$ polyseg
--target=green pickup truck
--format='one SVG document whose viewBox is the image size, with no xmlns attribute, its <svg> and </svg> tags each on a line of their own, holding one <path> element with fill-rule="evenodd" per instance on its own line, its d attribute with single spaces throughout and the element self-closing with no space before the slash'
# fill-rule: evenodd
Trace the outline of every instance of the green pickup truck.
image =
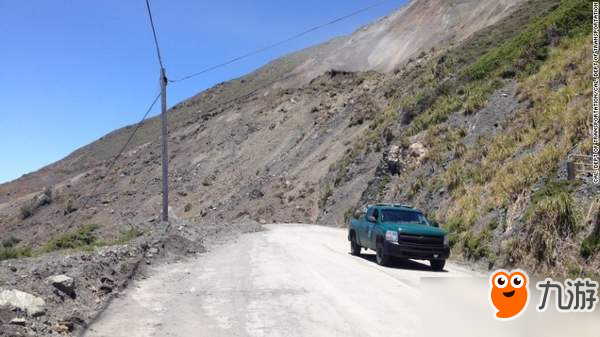
<svg viewBox="0 0 600 337">
<path fill-rule="evenodd" d="M 350 221 L 348 237 L 353 255 L 360 255 L 362 248 L 375 250 L 376 254 L 376 262 L 381 265 L 388 265 L 392 257 L 411 259 L 429 260 L 433 270 L 442 271 L 445 265 L 445 261 L 449 256 L 448 236 L 446 231 L 439 228 L 436 223 L 430 223 L 422 212 L 409 206 L 394 204 L 378 204 L 367 206 L 365 213 Z"/>
</svg>

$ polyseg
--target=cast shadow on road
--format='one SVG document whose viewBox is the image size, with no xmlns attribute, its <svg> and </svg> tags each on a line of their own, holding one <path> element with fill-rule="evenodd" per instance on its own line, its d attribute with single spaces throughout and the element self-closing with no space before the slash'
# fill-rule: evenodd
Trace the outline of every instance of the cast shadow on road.
<svg viewBox="0 0 600 337">
<path fill-rule="evenodd" d="M 387 268 L 391 268 L 408 270 L 421 271 L 426 271 L 436 273 L 442 272 L 446 274 L 447 270 L 437 272 L 431 269 L 430 265 L 426 262 L 422 262 L 406 259 L 392 258 Z M 361 253 L 359 257 L 363 259 L 371 262 L 376 264 L 376 254 L 367 254 Z"/>
</svg>

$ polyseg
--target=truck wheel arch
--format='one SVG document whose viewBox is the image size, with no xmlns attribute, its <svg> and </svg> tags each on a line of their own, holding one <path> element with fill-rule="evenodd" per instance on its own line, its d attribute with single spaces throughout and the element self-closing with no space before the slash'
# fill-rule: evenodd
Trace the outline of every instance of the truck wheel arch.
<svg viewBox="0 0 600 337">
<path fill-rule="evenodd" d="M 348 237 L 349 241 L 350 241 L 354 238 L 356 238 L 356 234 L 355 229 L 350 229 Z"/>
</svg>

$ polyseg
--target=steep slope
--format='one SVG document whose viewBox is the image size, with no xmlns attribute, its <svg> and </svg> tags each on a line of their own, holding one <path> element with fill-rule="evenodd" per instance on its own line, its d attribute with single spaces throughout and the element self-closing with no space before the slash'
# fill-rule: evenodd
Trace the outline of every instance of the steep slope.
<svg viewBox="0 0 600 337">
<path fill-rule="evenodd" d="M 330 73 L 318 84 L 327 90 L 308 84 L 311 80 L 332 67 L 355 70 L 389 70 L 400 64 L 409 57 L 452 37 L 457 41 L 507 14 L 515 1 L 490 1 L 417 1 L 347 37 L 342 37 L 321 45 L 298 52 L 273 62 L 245 77 L 218 85 L 174 107 L 168 116 L 173 139 L 189 131 L 194 125 L 207 133 L 213 128 L 223 133 L 212 137 L 226 136 L 221 123 L 228 120 L 243 134 L 256 132 L 257 138 L 294 142 L 298 136 L 294 133 L 275 133 L 264 127 L 280 118 L 274 109 L 289 110 L 295 124 L 287 123 L 292 128 L 297 128 L 299 134 L 313 135 L 325 147 L 341 148 L 335 137 L 322 137 L 321 131 L 341 132 L 343 123 L 349 120 L 357 109 L 367 109 L 360 113 L 370 116 L 387 104 L 376 97 L 367 97 L 364 92 L 356 93 L 345 84 L 339 89 L 338 78 L 328 82 L 327 77 L 334 78 L 337 73 Z M 108 197 L 88 196 L 95 184 L 103 183 L 99 192 L 108 191 L 155 195 L 157 191 L 151 188 L 157 162 L 158 119 L 151 119 L 140 128 L 133 140 L 131 148 L 141 147 L 138 151 L 149 157 L 144 163 L 147 176 L 137 179 L 141 185 L 128 186 L 122 182 L 117 186 L 98 181 L 97 174 L 110 179 L 128 165 L 135 165 L 124 160 L 114 172 L 103 173 L 102 168 L 108 159 L 113 157 L 131 133 L 131 127 L 119 129 L 76 151 L 63 160 L 0 187 L 0 235 L 14 232 L 15 228 L 36 233 L 39 225 L 54 232 L 61 231 L 66 218 L 74 217 L 68 223 L 85 221 L 89 216 L 72 210 L 86 198 L 93 198 L 93 207 L 100 207 L 95 202 L 103 201 L 102 205 L 109 205 Z M 189 139 L 180 141 L 190 157 L 199 156 L 198 150 L 206 150 L 208 160 L 202 161 L 203 173 L 214 174 L 211 170 L 217 170 L 215 158 L 221 158 L 220 147 L 227 145 L 228 138 L 208 144 L 201 148 L 188 145 Z M 53 204 L 64 203 L 60 210 L 47 210 L 38 207 L 33 199 L 47 188 L 56 189 Z M 340 117 L 340 122 L 323 130 L 310 125 L 320 113 Z M 112 205 L 114 216 L 96 220 L 100 222 L 119 223 L 127 205 Z M 152 210 L 157 197 L 147 201 L 149 208 L 130 206 L 140 211 L 138 218 L 147 219 L 157 215 Z M 247 146 L 247 153 L 257 154 L 268 149 L 265 144 L 257 142 Z M 264 111 L 265 121 L 259 124 L 245 120 L 257 110 Z M 223 158 L 223 166 L 237 166 L 244 159 L 241 155 Z M 233 181 L 226 181 L 222 186 L 223 193 L 233 193 L 241 187 Z M 362 82 L 365 75 L 341 74 L 351 83 Z M 282 97 L 305 100 L 303 104 L 282 103 Z M 296 155 L 307 160 L 314 148 Z M 258 169 L 265 170 L 269 167 L 266 159 Z M 380 51 L 384 47 L 393 53 L 393 57 Z M 180 165 L 177 157 L 172 162 L 176 169 Z M 335 162 L 337 156 L 332 152 L 328 157 Z M 176 140 L 172 152 L 180 151 Z M 314 92 L 314 97 L 305 97 L 308 91 Z M 197 204 L 197 198 L 193 203 L 199 209 L 206 206 Z M 358 103 L 349 103 L 356 94 Z M 306 212 L 315 218 L 315 209 Z M 277 159 L 281 162 L 290 159 L 282 157 Z M 30 242 L 38 242 L 34 234 Z M 369 84 L 372 92 L 376 84 Z M 365 51 L 378 51 L 372 55 Z M 283 171 L 270 174 L 283 175 Z M 321 177 L 317 171 L 313 177 Z M 43 230 L 41 236 L 48 235 Z"/>
<path fill-rule="evenodd" d="M 392 70 L 410 58 L 434 46 L 438 47 L 452 40 L 459 41 L 482 28 L 495 22 L 508 14 L 520 0 L 483 1 L 475 0 L 422 0 L 413 2 L 388 16 L 360 29 L 351 35 L 334 39 L 326 43 L 300 51 L 279 59 L 240 79 L 221 84 L 194 97 L 181 104 L 194 109 L 184 109 L 171 113 L 171 128 L 177 129 L 192 119 L 194 111 L 208 111 L 220 106 L 234 98 L 272 86 L 286 88 L 305 85 L 314 78 L 330 69 L 356 71 L 376 70 L 386 72 Z M 122 128 L 76 151 L 63 160 L 21 178 L 17 181 L 0 185 L 0 203 L 15 197 L 19 197 L 58 183 L 92 168 L 115 154 L 128 137 L 129 128 Z M 133 147 L 156 140 L 159 120 L 152 119 L 144 125 L 133 140 Z"/>
<path fill-rule="evenodd" d="M 530 1 L 416 1 L 397 12 L 348 36 L 284 57 L 247 76 L 216 86 L 174 107 L 170 112 L 172 214 L 199 225 L 247 220 L 270 222 L 316 222 L 341 226 L 355 208 L 369 202 L 382 200 L 414 203 L 450 228 L 455 256 L 483 261 L 491 266 L 542 266 L 536 272 L 551 270 L 559 274 L 574 273 L 574 265 L 582 275 L 598 272 L 598 201 L 593 198 L 599 192 L 583 181 L 571 185 L 563 182 L 566 157 L 589 150 L 584 130 L 590 91 L 584 84 L 590 60 L 582 56 L 589 31 L 587 1 L 534 0 Z M 23 246 L 39 246 L 61 232 L 87 224 L 97 224 L 100 235 L 114 239 L 127 224 L 145 224 L 157 221 L 160 198 L 158 120 L 152 119 L 141 128 L 130 149 L 110 173 L 105 166 L 131 131 L 130 127 L 115 131 L 57 163 L 9 184 L 0 185 L 0 237 L 16 236 Z"/>
<path fill-rule="evenodd" d="M 514 6 L 521 0 L 480 1 L 462 0 L 445 1 L 441 0 L 426 0 L 424 1 L 413 1 L 403 8 L 380 20 L 355 32 L 351 36 L 335 39 L 327 43 L 310 49 L 306 59 L 291 72 L 305 79 L 310 79 L 328 69 L 336 69 L 352 71 L 376 70 L 382 72 L 390 72 L 412 57 L 416 57 L 423 51 L 442 46 L 449 40 L 460 41 L 483 28 L 493 24 L 514 10 Z"/>
<path fill-rule="evenodd" d="M 597 275 L 599 270 L 600 230 L 599 188 L 585 176 L 575 181 L 566 181 L 566 163 L 572 156 L 590 154 L 591 142 L 587 129 L 591 100 L 589 43 L 591 39 L 588 15 L 591 3 L 584 1 L 532 1 L 522 5 L 518 12 L 505 20 L 476 34 L 458 47 L 439 53 L 416 69 L 402 71 L 416 83 L 400 95 L 394 110 L 380 120 L 380 130 L 365 138 L 327 178 L 335 188 L 325 210 L 332 209 L 340 216 L 345 202 L 338 202 L 338 195 L 345 193 L 349 168 L 363 167 L 360 156 L 379 147 L 383 153 L 373 178 L 357 203 L 350 205 L 347 214 L 360 205 L 381 200 L 411 203 L 425 210 L 449 229 L 455 256 L 480 261 L 490 267 L 524 267 L 533 272 L 560 275 Z M 332 214 L 321 214 L 322 221 L 328 222 Z M 396 136 L 387 138 L 382 130 Z"/>
</svg>

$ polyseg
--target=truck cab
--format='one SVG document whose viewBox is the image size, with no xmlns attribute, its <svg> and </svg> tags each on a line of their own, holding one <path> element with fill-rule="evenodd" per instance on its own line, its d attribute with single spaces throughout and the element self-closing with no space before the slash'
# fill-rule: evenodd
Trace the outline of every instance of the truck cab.
<svg viewBox="0 0 600 337">
<path fill-rule="evenodd" d="M 381 265 L 388 265 L 392 257 L 407 259 L 429 260 L 432 270 L 442 271 L 445 265 L 445 260 L 449 257 L 448 232 L 439 228 L 436 223 L 429 222 L 423 212 L 409 206 L 397 204 L 377 204 L 367 206 L 365 212 L 356 218 L 350 220 L 348 238 L 350 242 L 351 254 L 360 255 L 362 249 L 370 249 L 376 252 L 377 263 Z"/>
</svg>

